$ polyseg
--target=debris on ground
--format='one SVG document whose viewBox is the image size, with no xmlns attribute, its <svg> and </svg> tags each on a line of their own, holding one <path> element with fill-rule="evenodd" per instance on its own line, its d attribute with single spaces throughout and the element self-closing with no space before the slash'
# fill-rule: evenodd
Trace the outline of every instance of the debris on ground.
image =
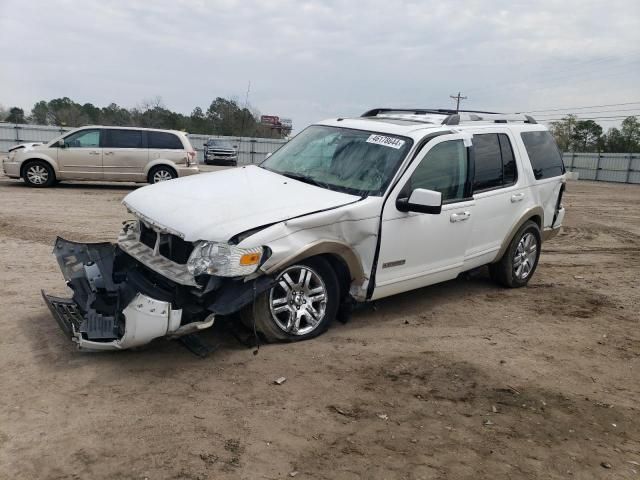
<svg viewBox="0 0 640 480">
<path fill-rule="evenodd" d="M 604 461 L 600 463 L 601 466 L 606 469 L 611 469 L 612 467 L 612 465 L 608 462 L 604 462 Z"/>
<path fill-rule="evenodd" d="M 280 377 L 274 380 L 274 384 L 281 385 L 287 381 L 286 377 Z"/>
</svg>

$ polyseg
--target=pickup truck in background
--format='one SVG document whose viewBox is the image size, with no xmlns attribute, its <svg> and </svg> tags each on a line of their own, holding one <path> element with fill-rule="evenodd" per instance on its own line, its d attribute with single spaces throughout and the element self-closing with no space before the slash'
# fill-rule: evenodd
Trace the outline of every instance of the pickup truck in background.
<svg viewBox="0 0 640 480">
<path fill-rule="evenodd" d="M 218 165 L 226 165 L 237 166 L 238 151 L 237 146 L 230 147 L 226 145 L 220 140 L 212 139 L 208 139 L 204 144 L 204 160 L 205 164 Z"/>
</svg>

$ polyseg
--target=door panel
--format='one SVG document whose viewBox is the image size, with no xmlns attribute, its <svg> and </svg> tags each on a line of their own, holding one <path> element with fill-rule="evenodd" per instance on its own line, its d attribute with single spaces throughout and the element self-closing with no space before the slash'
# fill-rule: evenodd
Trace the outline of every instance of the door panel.
<svg viewBox="0 0 640 480">
<path fill-rule="evenodd" d="M 382 217 L 380 248 L 375 280 L 374 299 L 413 289 L 454 278 L 461 271 L 472 225 L 475 205 L 474 201 L 466 198 L 469 191 L 468 174 L 468 152 L 460 135 L 445 135 L 432 140 L 418 156 L 391 193 L 385 205 Z M 442 192 L 444 203 L 440 214 L 403 213 L 396 208 L 396 199 L 400 196 L 406 196 L 413 188 L 425 188 Z"/>
<path fill-rule="evenodd" d="M 59 172 L 58 177 L 63 180 L 68 179 L 99 180 L 103 179 L 101 137 L 101 130 L 97 129 L 86 129 L 74 133 L 64 138 L 65 145 L 63 149 L 59 147 L 57 156 Z"/>
<path fill-rule="evenodd" d="M 475 176 L 474 181 L 474 197 L 476 204 L 476 214 L 471 233 L 472 242 L 468 246 L 465 256 L 465 269 L 470 269 L 493 262 L 508 233 L 531 205 L 532 200 L 530 188 L 524 187 L 522 163 L 519 156 L 515 156 L 516 144 L 512 135 L 508 130 L 496 128 L 473 135 L 472 144 Z M 485 191 L 475 192 L 478 188 Z"/>
<path fill-rule="evenodd" d="M 145 181 L 145 167 L 149 160 L 148 150 L 144 144 L 143 138 L 144 132 L 140 130 L 126 129 L 107 129 L 105 145 L 103 155 L 104 176 L 105 180 L 118 181 Z"/>
<path fill-rule="evenodd" d="M 473 195 L 476 205 L 475 219 L 471 233 L 474 242 L 469 244 L 465 257 L 465 269 L 470 269 L 493 262 L 505 238 L 513 226 L 521 217 L 531 204 L 531 200 L 528 188 L 509 187 Z"/>
</svg>

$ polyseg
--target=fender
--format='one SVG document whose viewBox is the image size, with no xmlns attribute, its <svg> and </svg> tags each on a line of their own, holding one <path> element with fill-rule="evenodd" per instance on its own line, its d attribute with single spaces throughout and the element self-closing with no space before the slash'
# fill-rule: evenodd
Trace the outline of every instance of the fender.
<svg viewBox="0 0 640 480">
<path fill-rule="evenodd" d="M 543 228 L 544 212 L 543 208 L 539 206 L 535 206 L 525 211 L 519 220 L 515 223 L 514 223 L 503 241 L 503 242 L 494 262 L 499 261 L 503 256 L 516 233 L 522 226 L 526 222 L 536 217 L 540 218 L 538 223 L 541 233 L 541 241 L 543 240 L 542 236 Z"/>
<path fill-rule="evenodd" d="M 149 172 L 152 168 L 156 166 L 161 165 L 167 166 L 173 168 L 177 173 L 179 168 L 177 164 L 171 160 L 159 158 L 160 159 L 155 159 L 151 161 L 145 165 L 144 174 L 145 178 L 148 176 Z"/>
<path fill-rule="evenodd" d="M 337 256 L 344 261 L 348 268 L 350 273 L 352 283 L 361 284 L 365 279 L 364 270 L 359 255 L 349 245 L 343 242 L 332 240 L 320 240 L 304 246 L 291 255 L 271 267 L 264 272 L 267 274 L 272 274 L 309 257 L 325 254 L 332 254 Z"/>
<path fill-rule="evenodd" d="M 20 161 L 20 176 L 23 177 L 24 171 L 24 167 L 27 162 L 34 160 L 38 160 L 43 161 L 49 164 L 53 169 L 57 178 L 59 175 L 59 170 L 58 165 L 56 160 L 47 155 L 32 150 L 25 153 L 25 159 Z"/>
</svg>

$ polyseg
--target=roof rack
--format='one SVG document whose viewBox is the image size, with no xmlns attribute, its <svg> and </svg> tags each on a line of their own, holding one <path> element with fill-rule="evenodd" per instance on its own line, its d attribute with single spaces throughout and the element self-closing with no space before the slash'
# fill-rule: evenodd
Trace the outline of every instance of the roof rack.
<svg viewBox="0 0 640 480">
<path fill-rule="evenodd" d="M 375 108 L 362 114 L 361 117 L 374 117 L 380 114 L 387 114 L 398 113 L 419 115 L 424 114 L 431 114 L 450 115 L 462 112 L 467 113 L 474 113 L 495 114 L 496 112 L 469 110 L 464 110 L 457 111 L 453 109 L 419 108 L 420 109 L 394 108 Z"/>
<path fill-rule="evenodd" d="M 435 109 L 409 109 L 401 108 L 397 109 L 393 108 L 378 108 L 367 111 L 360 117 L 386 117 L 394 115 L 439 115 L 444 116 L 441 125 L 457 125 L 468 122 L 484 122 L 499 123 L 520 122 L 532 124 L 537 124 L 537 121 L 532 117 L 528 115 L 514 114 L 502 114 L 494 112 L 471 110 Z"/>
</svg>

